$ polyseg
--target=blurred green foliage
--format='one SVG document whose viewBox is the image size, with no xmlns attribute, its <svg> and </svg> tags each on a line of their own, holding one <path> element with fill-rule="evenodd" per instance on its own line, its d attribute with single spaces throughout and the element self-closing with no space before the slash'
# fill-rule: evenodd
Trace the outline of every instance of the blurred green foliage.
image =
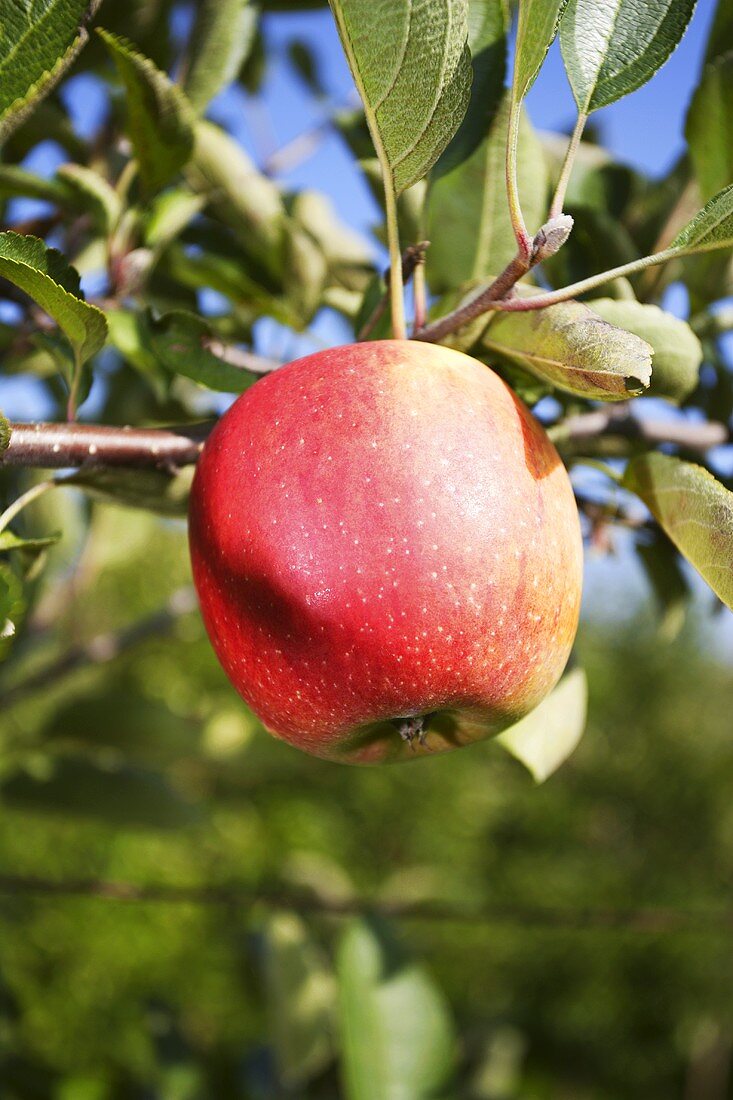
<svg viewBox="0 0 733 1100">
<path fill-rule="evenodd" d="M 0 554 L 0 725 L 0 1100 L 383 1100 L 439 1100 L 723 1100 L 733 1057 L 729 898 L 733 864 L 732 668 L 705 648 L 693 618 L 680 633 L 690 591 L 673 545 L 643 524 L 631 534 L 665 618 L 662 641 L 649 614 L 625 625 L 586 624 L 577 649 L 590 684 L 590 726 L 575 756 L 542 788 L 494 744 L 403 768 L 351 769 L 314 760 L 268 737 L 227 684 L 191 607 L 184 522 L 187 473 L 107 471 L 45 495 L 15 519 Z M 330 100 L 315 54 L 297 36 L 275 56 L 260 21 L 235 43 L 216 1 L 201 0 L 192 42 L 173 32 L 195 10 L 163 0 L 104 0 L 101 22 L 135 48 L 120 47 L 128 100 L 102 41 L 93 34 L 70 74 L 85 73 L 103 93 L 105 110 L 98 134 L 83 136 L 70 124 L 61 83 L 9 137 L 0 168 L 2 214 L 15 227 L 18 197 L 51 203 L 24 228 L 50 240 L 99 291 L 111 338 L 94 363 L 94 418 L 108 424 L 186 423 L 215 415 L 222 403 L 206 387 L 234 393 L 252 378 L 200 340 L 205 291 L 220 295 L 205 321 L 216 346 L 249 354 L 261 317 L 302 332 L 326 308 L 359 331 L 385 290 L 374 247 L 385 226 L 363 241 L 316 191 L 287 192 L 289 147 L 257 166 L 227 131 L 202 118 L 208 98 L 237 71 L 241 94 L 256 95 L 274 64 L 290 64 L 326 122 L 299 135 L 293 164 L 331 129 L 345 139 L 363 181 L 383 201 L 363 116 Z M 703 126 L 691 126 L 695 156 L 682 158 L 666 180 L 646 179 L 584 141 L 567 197 L 576 231 L 543 271 L 552 286 L 634 259 L 675 234 L 702 202 L 699 173 L 710 174 L 723 153 Z M 458 171 L 403 195 L 399 212 L 404 244 L 432 237 L 426 271 L 438 313 L 454 306 L 511 256 L 503 197 L 504 133 L 496 128 Z M 659 300 L 672 281 L 685 276 L 705 357 L 700 380 L 697 341 L 683 386 L 670 393 L 688 409 L 726 422 L 733 407 L 733 385 L 720 335 L 733 329 L 733 315 L 716 307 L 728 279 L 729 257 L 716 255 L 669 265 L 610 288 L 616 313 Z M 3 285 L 0 297 L 18 323 L 0 325 L 4 373 L 24 376 L 48 417 L 63 419 L 68 394 L 57 372 L 59 350 L 18 288 Z M 535 135 L 525 122 L 520 153 L 525 210 L 539 224 L 559 173 L 567 138 Z M 75 160 L 48 180 L 27 169 L 24 158 L 49 138 Z M 569 457 L 625 459 L 639 450 L 638 439 L 584 441 Z M 585 512 L 594 547 L 608 549 L 608 524 L 620 518 L 612 485 L 605 503 Z M 485 4 L 484 51 L 503 72 L 503 5 Z M 551 392 L 510 362 L 501 372 L 530 403 Z M 34 484 L 28 471 L 1 471 L 2 507 Z M 557 418 L 595 407 L 577 394 L 554 391 Z M 324 6 L 316 0 L 262 0 L 266 15 Z M 712 59 L 728 49 L 725 0 L 707 51 Z M 483 322 L 453 339 L 483 357 Z M 153 162 L 141 188 L 130 152 Z M 192 113 L 165 74 L 172 74 L 196 101 Z M 244 4 L 227 0 L 227 11 L 241 31 Z M 502 83 L 475 68 L 493 100 Z M 485 248 L 478 253 L 476 224 L 485 215 Z M 394 908 L 412 906 L 424 915 L 395 918 Z M 150 140 L 168 128 L 170 147 Z M 0 414 L 0 451 L 9 432 Z"/>
<path fill-rule="evenodd" d="M 301 916 L 305 951 L 327 988 L 344 919 L 328 910 L 349 898 L 447 905 L 477 919 L 400 921 L 401 940 L 430 968 L 450 1007 L 459 1038 L 456 1095 L 489 1100 L 512 1097 L 677 1097 L 719 1043 L 728 1059 L 731 1012 L 726 896 L 733 869 L 733 756 L 729 710 L 733 673 L 699 648 L 691 631 L 670 647 L 658 645 L 646 620 L 613 632 L 587 627 L 578 648 L 591 678 L 591 723 L 579 750 L 551 781 L 537 789 L 520 766 L 490 743 L 403 768 L 353 769 L 313 760 L 266 736 L 239 701 L 216 663 L 195 613 L 177 617 L 170 634 L 152 635 L 108 663 L 86 666 L 17 701 L 2 714 L 2 788 L 11 798 L 0 819 L 0 870 L 52 880 L 107 880 L 210 889 L 209 901 L 130 901 L 84 896 L 37 897 L 5 888 L 0 896 L 0 1079 L 7 1097 L 122 1098 L 334 1097 L 342 1095 L 326 1015 L 316 1016 L 320 1048 L 291 1036 L 300 1023 L 290 994 L 272 1022 L 279 981 L 267 963 L 271 909 L 257 898 L 278 889 L 312 897 L 322 910 Z M 183 524 L 108 505 L 95 505 L 78 587 L 55 606 L 59 634 L 19 640 L 23 658 L 12 671 L 15 685 L 74 643 L 147 616 L 188 579 Z M 672 929 L 624 925 L 623 913 L 662 907 L 714 919 Z M 277 1060 L 293 1041 L 308 1072 L 286 1088 Z M 584 912 L 621 914 L 620 928 L 582 928 Z M 70 519 L 79 503 L 68 489 L 63 504 L 46 497 L 47 523 L 60 505 Z M 63 568 L 70 537 L 51 551 L 50 573 Z M 112 799 L 108 777 L 125 779 Z M 51 582 L 40 603 L 59 594 Z"/>
</svg>

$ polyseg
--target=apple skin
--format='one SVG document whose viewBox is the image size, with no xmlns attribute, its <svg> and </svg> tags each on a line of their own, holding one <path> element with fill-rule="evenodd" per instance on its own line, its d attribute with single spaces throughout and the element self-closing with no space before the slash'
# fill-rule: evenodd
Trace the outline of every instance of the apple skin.
<svg viewBox="0 0 733 1100">
<path fill-rule="evenodd" d="M 316 756 L 352 763 L 379 763 L 448 750 L 498 734 L 536 706 L 555 685 L 565 666 L 577 628 L 582 582 L 582 545 L 578 513 L 567 472 L 543 428 L 506 384 L 485 365 L 448 348 L 412 341 L 375 341 L 332 349 L 298 360 L 261 379 L 232 405 L 209 437 L 197 467 L 190 505 L 190 544 L 194 579 L 207 631 L 223 668 L 238 691 L 271 733 Z M 412 728 L 399 721 L 429 714 L 425 739 L 403 739 Z"/>
</svg>

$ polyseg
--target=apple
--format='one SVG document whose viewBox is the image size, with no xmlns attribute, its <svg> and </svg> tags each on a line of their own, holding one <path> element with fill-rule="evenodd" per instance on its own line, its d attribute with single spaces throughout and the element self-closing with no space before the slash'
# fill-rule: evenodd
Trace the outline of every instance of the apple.
<svg viewBox="0 0 733 1100">
<path fill-rule="evenodd" d="M 219 660 L 236 689 L 273 734 L 316 756 L 353 763 L 378 763 L 451 749 L 498 734 L 536 706 L 559 680 L 576 633 L 581 593 L 582 549 L 578 513 L 568 475 L 546 432 L 512 391 L 488 366 L 454 350 L 418 342 L 387 340 L 339 347 L 302 358 L 261 379 L 232 405 L 210 435 L 196 469 L 190 508 L 190 543 L 194 578 L 206 627 Z"/>
</svg>

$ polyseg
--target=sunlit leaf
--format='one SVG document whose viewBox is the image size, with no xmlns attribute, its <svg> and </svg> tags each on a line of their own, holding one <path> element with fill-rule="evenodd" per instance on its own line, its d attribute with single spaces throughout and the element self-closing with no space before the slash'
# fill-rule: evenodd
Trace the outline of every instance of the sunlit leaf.
<svg viewBox="0 0 733 1100">
<path fill-rule="evenodd" d="M 324 291 L 328 278 L 328 264 L 320 244 L 296 222 L 290 221 L 287 226 L 285 249 L 284 283 L 288 302 L 298 316 L 297 327 L 301 330 L 311 321 L 322 301 Z"/>
<path fill-rule="evenodd" d="M 468 21 L 468 37 L 473 75 L 469 105 L 459 129 L 437 162 L 433 172 L 434 179 L 448 173 L 466 160 L 484 140 L 502 99 L 506 69 L 508 14 L 505 0 L 469 0 Z"/>
<path fill-rule="evenodd" d="M 201 211 L 207 203 L 207 197 L 191 192 L 187 187 L 169 188 L 155 197 L 145 212 L 145 220 L 143 228 L 145 244 L 156 251 L 160 250 L 177 237 L 180 233 Z"/>
<path fill-rule="evenodd" d="M 46 0 L 42 6 L 23 3 L 5 3 L 0 21 L 0 144 L 24 120 L 34 107 L 60 80 L 88 39 L 86 25 L 98 7 L 99 0 Z"/>
<path fill-rule="evenodd" d="M 11 646 L 19 623 L 25 611 L 25 602 L 22 583 L 19 577 L 5 561 L 0 561 L 0 660 L 5 658 Z"/>
<path fill-rule="evenodd" d="M 390 178 L 386 183 L 398 193 L 425 176 L 455 134 L 468 105 L 472 72 L 468 47 L 467 0 L 389 0 L 376 3 L 371 0 L 330 0 L 344 50 L 363 102 L 372 139 Z"/>
<path fill-rule="evenodd" d="M 280 276 L 283 267 L 285 211 L 281 195 L 277 187 L 259 171 L 240 145 L 220 128 L 203 120 L 195 125 L 195 149 L 186 177 L 197 192 L 206 194 L 211 200 L 212 207 L 219 217 L 236 232 L 246 253 L 257 257 L 267 271 Z"/>
<path fill-rule="evenodd" d="M 585 730 L 587 714 L 587 698 L 588 692 L 586 675 L 582 669 L 576 668 L 566 674 L 550 695 L 531 712 L 508 730 L 498 736 L 496 740 L 528 769 L 538 783 L 543 782 L 558 769 L 576 748 Z"/>
<path fill-rule="evenodd" d="M 100 310 L 84 301 L 80 291 L 78 274 L 55 249 L 50 249 L 38 238 L 9 231 L 0 234 L 0 275 L 30 296 L 58 325 L 72 348 L 77 369 L 102 347 L 106 338 L 106 320 Z"/>
<path fill-rule="evenodd" d="M 336 996 L 336 982 L 325 957 L 301 918 L 293 913 L 280 912 L 270 915 L 264 926 L 264 969 L 271 1038 L 273 1046 L 279 1082 L 289 1090 L 302 1087 L 329 1064 L 333 1057 L 333 1030 Z"/>
<path fill-rule="evenodd" d="M 700 191 L 700 197 L 704 202 L 721 189 L 733 182 L 733 56 L 728 54 L 706 67 L 692 99 L 688 112 L 685 132 L 689 147 L 690 157 Z"/>
<path fill-rule="evenodd" d="M 0 411 L 0 454 L 8 448 L 11 436 L 11 430 L 10 423 Z"/>
<path fill-rule="evenodd" d="M 641 498 L 670 539 L 728 607 L 733 607 L 733 494 L 704 468 L 661 453 L 651 453 L 634 458 L 629 464 L 623 479 L 623 486 Z"/>
<path fill-rule="evenodd" d="M 309 235 L 317 244 L 326 260 L 331 278 L 340 284 L 351 289 L 363 289 L 373 271 L 373 251 L 362 236 L 341 220 L 328 197 L 320 192 L 304 189 L 294 198 L 290 212 L 292 217 Z"/>
<path fill-rule="evenodd" d="M 383 922 L 376 919 L 360 918 L 350 923 L 344 931 L 338 950 L 337 961 L 341 1011 L 340 1015 L 343 1075 L 348 1100 L 372 1100 L 376 1097 L 392 1097 L 396 1100 L 438 1100 L 452 1096 L 451 1085 L 455 1055 L 453 1026 L 441 992 L 421 965 L 408 958 Z"/>
<path fill-rule="evenodd" d="M 73 197 L 66 185 L 58 179 L 42 177 L 26 169 L 13 164 L 0 164 L 0 198 L 26 197 L 56 204 L 60 206 L 66 206 L 73 204 Z"/>
<path fill-rule="evenodd" d="M 683 253 L 692 253 L 709 251 L 733 245 L 733 183 L 716 194 L 706 205 L 675 237 L 670 247 Z"/>
<path fill-rule="evenodd" d="M 90 212 L 94 218 L 96 225 L 102 233 L 109 233 L 115 226 L 120 216 L 122 207 L 121 201 L 116 191 L 106 179 L 97 172 L 85 166 L 72 163 L 60 166 L 57 176 L 68 189 L 76 196 L 79 207 Z"/>
<path fill-rule="evenodd" d="M 432 242 L 427 257 L 426 272 L 432 290 L 439 292 L 453 289 L 465 283 L 499 273 L 516 253 L 516 243 L 507 207 L 505 173 L 508 106 L 506 101 L 495 117 L 487 137 L 468 159 L 452 172 L 434 181 L 429 191 L 427 237 Z M 518 178 L 524 213 L 528 224 L 540 225 L 546 214 L 547 192 L 547 174 L 542 148 L 527 118 L 523 118 L 520 126 L 518 148 Z"/>
<path fill-rule="evenodd" d="M 703 353 L 700 341 L 686 322 L 652 304 L 644 304 L 631 300 L 614 300 L 607 298 L 589 301 L 588 306 L 602 318 L 617 327 L 633 333 L 648 343 L 653 348 L 652 375 L 650 384 L 646 392 L 647 396 L 660 396 L 676 402 L 682 402 L 697 386 Z"/>
<path fill-rule="evenodd" d="M 51 535 L 40 537 L 21 537 L 7 529 L 0 532 L 0 553 L 5 552 L 18 550 L 39 551 L 45 549 L 59 541 L 60 535 L 57 533 Z"/>
<path fill-rule="evenodd" d="M 540 310 L 497 313 L 482 337 L 482 345 L 486 351 L 525 369 L 536 376 L 569 393 L 607 400 L 623 400 L 647 387 L 652 375 L 652 347 L 644 340 L 607 322 L 582 303 L 571 301 Z"/>
<path fill-rule="evenodd" d="M 183 93 L 152 61 L 141 54 L 126 40 L 105 30 L 97 30 L 112 56 L 126 91 L 128 129 L 138 163 L 143 184 L 149 192 L 156 192 L 186 165 L 193 151 L 194 139 L 192 123 L 193 113 Z"/>
<path fill-rule="evenodd" d="M 641 4 L 636 0 L 605 0 L 604 4 L 593 0 L 569 0 L 560 27 L 560 41 L 564 62 L 579 112 L 588 114 L 621 98 L 646 83 L 667 60 L 681 40 L 693 12 L 696 0 L 646 0 Z"/>
<path fill-rule="evenodd" d="M 212 333 L 206 323 L 195 315 L 181 310 L 164 315 L 150 326 L 151 350 L 170 373 L 183 375 L 209 389 L 230 393 L 241 393 L 256 380 L 256 375 L 226 362 L 206 347 Z"/>
<path fill-rule="evenodd" d="M 512 91 L 514 99 L 518 102 L 522 100 L 534 82 L 556 35 L 562 14 L 568 0 L 519 0 L 519 10 Z"/>
<path fill-rule="evenodd" d="M 190 40 L 190 52 L 184 84 L 187 97 L 197 112 L 202 113 L 210 102 L 221 90 L 235 79 L 252 45 L 257 24 L 257 13 L 247 0 L 200 0 L 196 7 L 196 17 Z"/>
</svg>

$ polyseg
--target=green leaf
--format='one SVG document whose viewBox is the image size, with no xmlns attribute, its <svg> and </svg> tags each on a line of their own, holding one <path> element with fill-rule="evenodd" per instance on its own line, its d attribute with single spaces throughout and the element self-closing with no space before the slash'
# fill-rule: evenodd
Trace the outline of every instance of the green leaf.
<svg viewBox="0 0 733 1100">
<path fill-rule="evenodd" d="M 59 541 L 60 537 L 60 532 L 47 536 L 31 538 L 26 538 L 18 536 L 11 531 L 6 529 L 0 533 L 0 552 L 6 552 L 18 550 L 40 551 L 45 549 Z"/>
<path fill-rule="evenodd" d="M 677 235 L 669 247 L 682 253 L 706 252 L 733 245 L 733 183 L 716 194 Z"/>
<path fill-rule="evenodd" d="M 508 99 L 498 111 L 486 138 L 470 157 L 448 175 L 435 180 L 430 187 L 427 211 L 427 236 L 431 243 L 427 258 L 426 270 L 431 289 L 440 293 L 499 273 L 516 253 L 516 243 L 507 207 L 505 173 L 508 108 Z M 524 213 L 528 224 L 540 225 L 546 215 L 547 193 L 547 173 L 542 148 L 527 118 L 523 116 L 519 131 L 518 154 L 518 175 Z"/>
<path fill-rule="evenodd" d="M 67 187 L 57 179 L 41 177 L 21 167 L 10 164 L 0 164 L 0 198 L 6 198 L 25 197 L 53 203 L 60 206 L 70 205 L 73 197 Z"/>
<path fill-rule="evenodd" d="M 96 819 L 119 828 L 176 829 L 192 823 L 197 817 L 196 808 L 186 801 L 157 773 L 117 763 L 104 767 L 81 757 L 65 756 L 49 760 L 49 775 L 41 776 L 19 771 L 0 782 L 0 798 L 7 807 L 32 812 Z"/>
<path fill-rule="evenodd" d="M 728 54 L 705 68 L 688 110 L 685 133 L 688 142 L 691 161 L 700 190 L 700 198 L 705 201 L 733 181 L 733 55 Z"/>
<path fill-rule="evenodd" d="M 246 254 L 256 257 L 270 274 L 281 275 L 283 266 L 285 213 L 282 198 L 278 189 L 271 181 L 261 174 L 239 144 L 217 126 L 204 121 L 196 123 L 194 152 L 186 177 L 195 190 L 210 197 L 213 210 L 222 221 L 234 229 Z"/>
<path fill-rule="evenodd" d="M 168 189 L 154 197 L 146 213 L 145 222 L 143 227 L 144 239 L 146 246 L 158 252 L 179 235 L 182 231 L 201 211 L 207 203 L 206 196 L 195 194 L 185 187 Z"/>
<path fill-rule="evenodd" d="M 652 377 L 646 395 L 663 397 L 678 403 L 684 400 L 697 386 L 704 352 L 699 340 L 686 322 L 664 311 L 655 305 L 641 303 L 631 300 L 614 300 L 607 298 L 587 302 L 589 307 L 598 315 L 613 325 L 635 334 L 648 343 L 653 348 Z"/>
<path fill-rule="evenodd" d="M 667 537 L 660 533 L 649 542 L 638 543 L 636 547 L 637 553 L 646 573 L 654 594 L 661 618 L 659 629 L 660 636 L 667 644 L 677 637 L 684 624 L 691 594 L 687 580 L 681 566 L 680 557 L 676 549 Z"/>
<path fill-rule="evenodd" d="M 0 234 L 0 275 L 29 295 L 40 307 L 54 319 L 66 337 L 73 351 L 77 369 L 102 347 L 106 339 L 107 329 L 104 315 L 100 310 L 84 301 L 79 288 L 79 276 L 58 251 L 46 247 L 43 241 L 35 237 L 7 231 Z"/>
<path fill-rule="evenodd" d="M 341 1016 L 342 1066 L 347 1100 L 372 1100 L 376 1097 L 388 1097 L 392 1100 L 439 1100 L 450 1096 L 455 1053 L 453 1026 L 442 994 L 422 966 L 406 957 L 384 923 L 375 918 L 360 918 L 347 925 L 338 948 L 337 959 Z"/>
<path fill-rule="evenodd" d="M 273 1046 L 279 1084 L 289 1090 L 301 1088 L 312 1078 L 324 1070 L 334 1057 L 332 1033 L 336 998 L 336 983 L 326 960 L 301 918 L 296 913 L 273 913 L 264 925 L 264 968 L 268 1010 L 270 1023 L 269 1036 Z"/>
<path fill-rule="evenodd" d="M 634 458 L 628 465 L 622 482 L 623 487 L 637 494 L 647 506 L 664 531 L 682 554 L 697 570 L 724 603 L 733 609 L 733 494 L 702 467 L 659 453 L 651 453 Z"/>
<path fill-rule="evenodd" d="M 8 448 L 11 436 L 11 428 L 9 422 L 0 411 L 0 455 Z"/>
<path fill-rule="evenodd" d="M 327 262 L 331 280 L 350 289 L 363 290 L 373 273 L 373 253 L 364 238 L 339 218 L 329 198 L 320 192 L 304 189 L 296 195 L 291 206 L 291 216 L 309 235 L 319 247 Z"/>
<path fill-rule="evenodd" d="M 293 39 L 288 43 L 287 52 L 288 60 L 298 75 L 304 82 L 314 96 L 321 97 L 328 94 L 322 80 L 317 59 L 314 51 L 307 42 L 300 39 Z"/>
<path fill-rule="evenodd" d="M 204 321 L 195 315 L 184 311 L 175 311 L 165 315 L 151 325 L 151 348 L 161 363 L 173 374 L 181 374 L 209 389 L 229 393 L 241 393 L 256 381 L 256 375 L 226 362 L 208 349 L 207 344 L 213 334 Z"/>
<path fill-rule="evenodd" d="M 321 248 L 314 238 L 295 221 L 290 221 L 287 225 L 285 247 L 284 289 L 288 305 L 294 309 L 299 320 L 298 326 L 301 330 L 310 322 L 321 303 L 328 278 L 328 264 Z"/>
<path fill-rule="evenodd" d="M 466 113 L 457 132 L 435 165 L 433 179 L 448 173 L 468 159 L 485 138 L 503 98 L 506 65 L 508 14 L 505 0 L 469 0 L 468 21 L 468 38 L 473 76 L 470 99 Z"/>
<path fill-rule="evenodd" d="M 194 148 L 193 113 L 182 91 L 147 58 L 141 54 L 126 40 L 105 30 L 98 29 L 98 33 L 111 53 L 127 94 L 128 129 L 138 163 L 143 184 L 148 193 L 158 191 L 187 164 Z"/>
<path fill-rule="evenodd" d="M 467 0 L 393 0 L 388 4 L 376 4 L 369 0 L 329 0 L 350 67 L 363 102 L 372 139 L 385 172 L 390 178 L 384 182 L 398 194 L 425 176 L 454 136 L 468 105 L 472 72 L 467 40 Z"/>
<path fill-rule="evenodd" d="M 16 632 L 17 626 L 22 618 L 25 611 L 25 604 L 22 581 L 6 562 L 0 561 L 0 660 L 6 656 Z"/>
<path fill-rule="evenodd" d="M 560 767 L 576 748 L 584 732 L 587 718 L 587 702 L 588 690 L 585 672 L 579 667 L 566 674 L 548 697 L 526 716 L 496 739 L 506 750 L 526 767 L 538 783 L 542 783 Z"/>
<path fill-rule="evenodd" d="M 519 0 L 519 10 L 512 91 L 512 98 L 515 103 L 521 102 L 534 82 L 556 35 L 567 0 Z"/>
<path fill-rule="evenodd" d="M 209 103 L 221 90 L 235 79 L 252 46 L 257 25 L 257 11 L 249 5 L 249 0 L 200 0 L 196 10 L 196 17 L 190 39 L 190 53 L 184 85 L 187 98 L 198 113 L 203 113 Z"/>
<path fill-rule="evenodd" d="M 492 319 L 482 338 L 482 346 L 488 351 L 567 392 L 585 397 L 607 400 L 625 400 L 632 393 L 638 393 L 648 385 L 652 374 L 652 347 L 637 336 L 609 324 L 581 302 L 569 301 L 542 310 L 500 313 Z"/>
<path fill-rule="evenodd" d="M 733 2 L 729 0 L 718 0 L 716 6 L 715 17 L 709 34 L 705 58 L 706 63 L 712 62 L 733 49 Z"/>
<path fill-rule="evenodd" d="M 78 207 L 92 214 L 96 226 L 100 232 L 106 235 L 117 225 L 122 209 L 122 203 L 117 193 L 107 180 L 97 172 L 85 166 L 69 163 L 58 168 L 57 177 L 77 198 Z"/>
<path fill-rule="evenodd" d="M 58 82 L 88 40 L 86 25 L 98 6 L 99 0 L 46 0 L 42 5 L 16 2 L 5 2 L 0 20 L 0 143 L 4 143 L 10 133 L 21 124 L 34 107 Z"/>
<path fill-rule="evenodd" d="M 560 43 L 567 73 L 579 112 L 588 114 L 619 99 L 645 84 L 668 59 L 679 43 L 692 16 L 696 0 L 645 0 L 641 6 L 637 0 L 605 0 L 604 4 L 593 0 L 569 0 L 560 27 Z"/>
<path fill-rule="evenodd" d="M 125 361 L 131 364 L 146 377 L 156 395 L 162 400 L 166 395 L 169 388 L 170 378 L 152 349 L 152 341 L 149 315 L 143 312 L 119 309 L 106 311 L 110 344 L 118 351 Z"/>
<path fill-rule="evenodd" d="M 64 478 L 64 483 L 79 488 L 94 500 L 149 511 L 159 515 L 175 517 L 183 517 L 187 515 L 189 494 L 193 468 L 187 468 L 176 474 L 154 469 L 139 470 L 110 468 L 106 469 L 80 470 Z"/>
</svg>

